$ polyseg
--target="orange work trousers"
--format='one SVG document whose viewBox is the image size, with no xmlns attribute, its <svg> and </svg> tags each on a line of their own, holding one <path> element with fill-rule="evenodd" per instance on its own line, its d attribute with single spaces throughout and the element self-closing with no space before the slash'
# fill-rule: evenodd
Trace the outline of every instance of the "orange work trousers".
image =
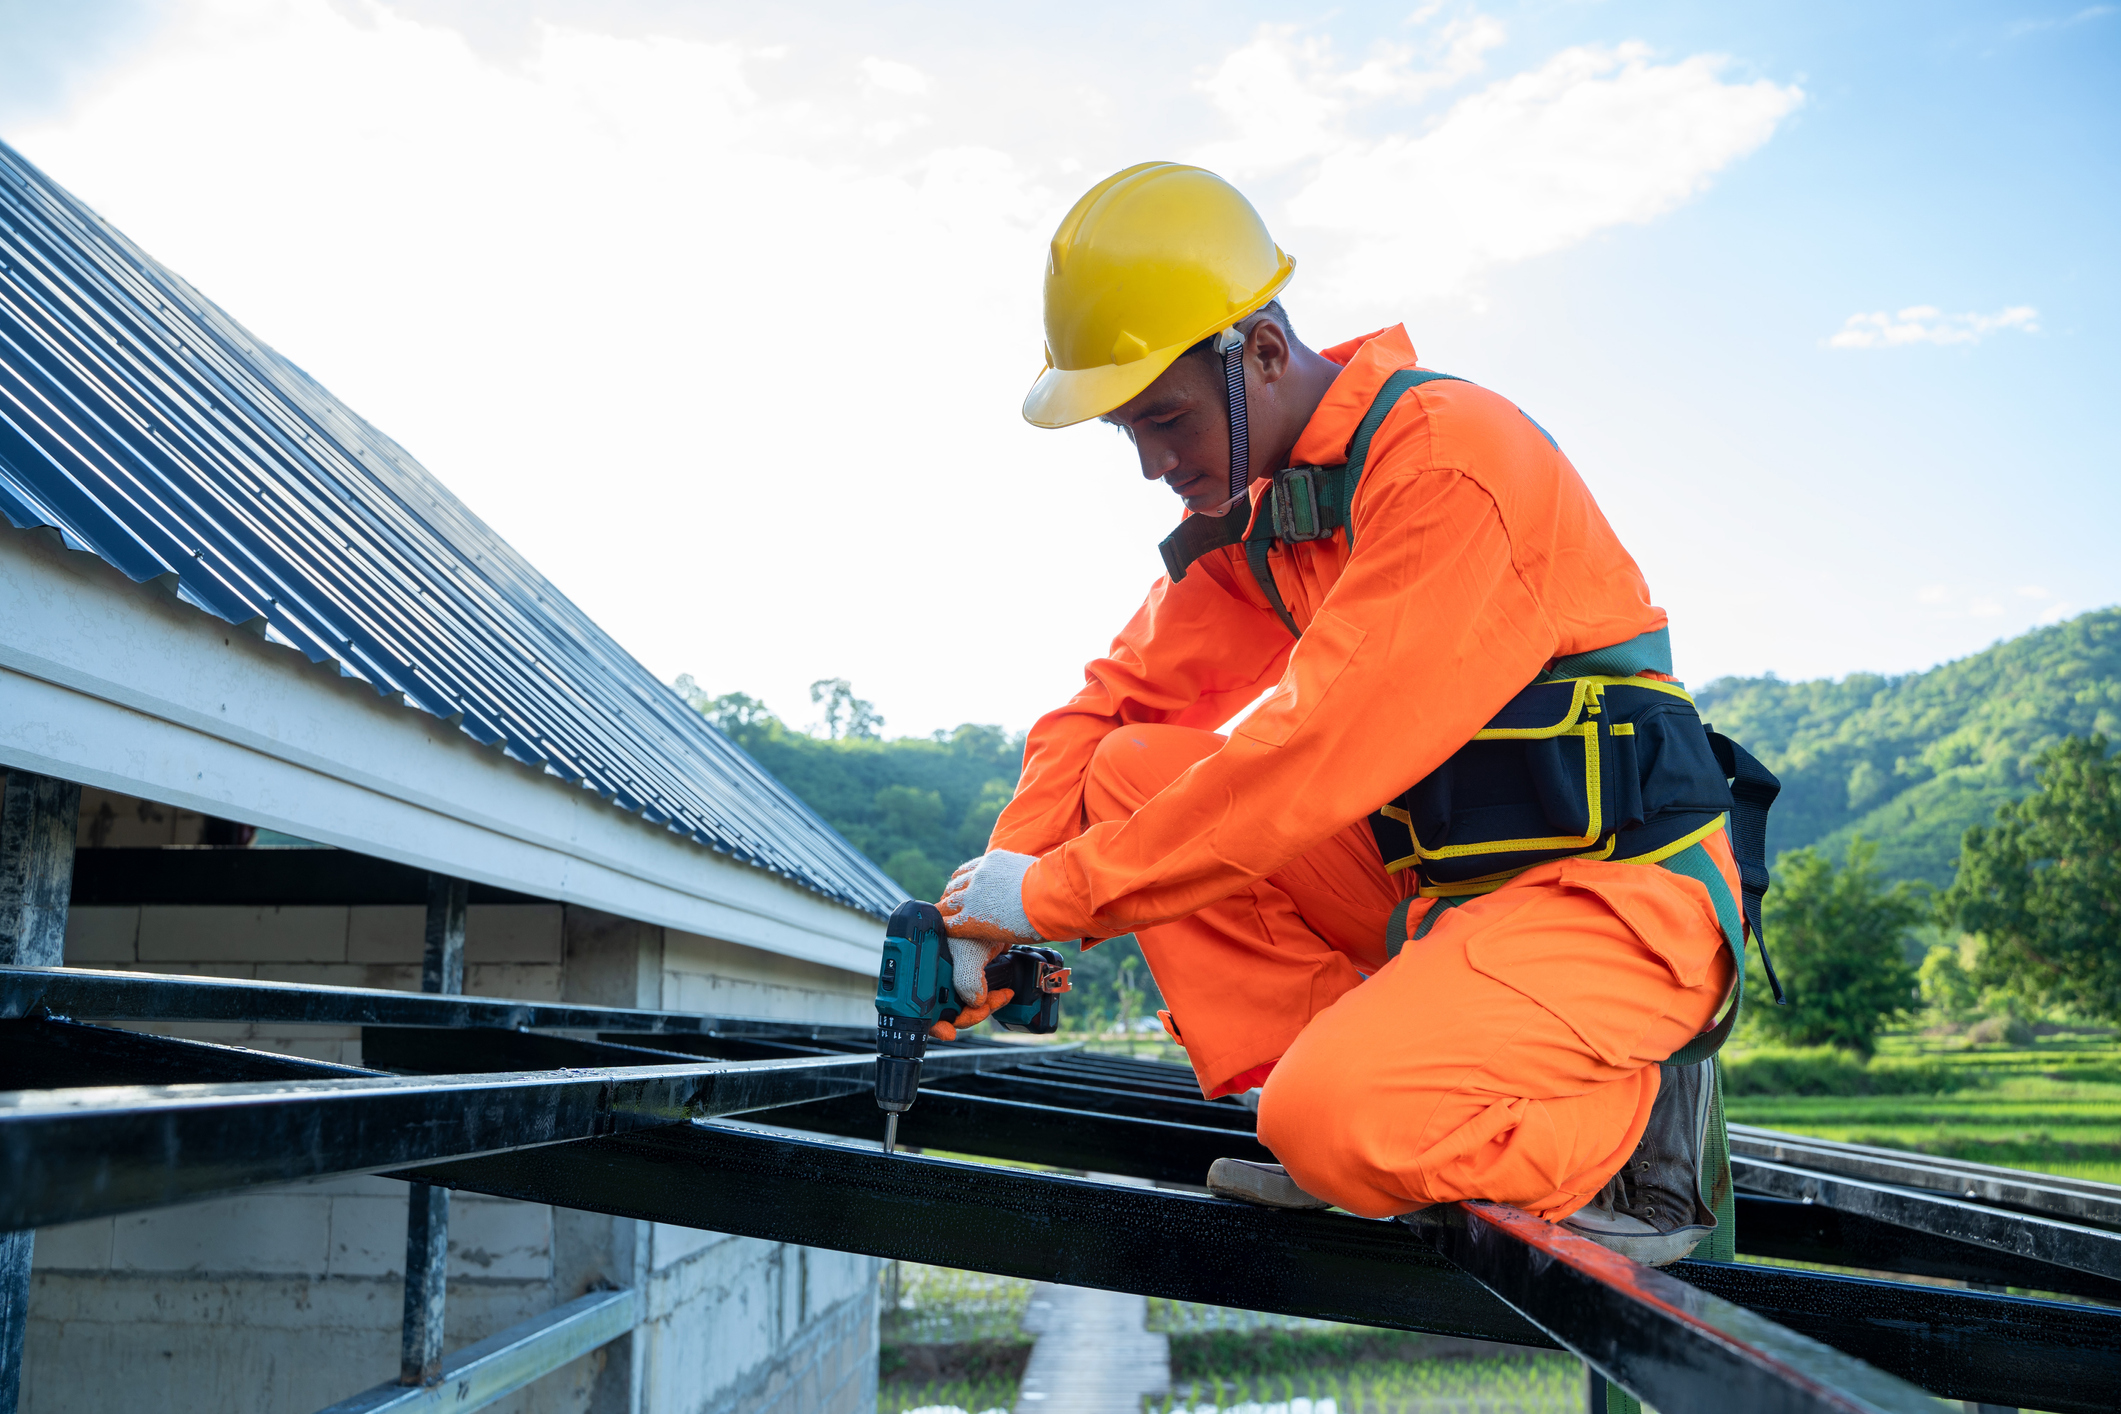
<svg viewBox="0 0 2121 1414">
<path fill-rule="evenodd" d="M 1204 1092 L 1211 1097 L 1261 1085 L 1259 1137 L 1306 1190 L 1360 1215 L 1381 1218 L 1467 1197 L 1506 1202 L 1556 1221 L 1585 1204 L 1625 1162 L 1644 1130 L 1658 1087 L 1658 1063 L 1712 1023 L 1734 973 L 1706 888 L 1656 866 L 1568 859 L 1530 869 L 1495 892 L 1444 911 L 1425 936 L 1388 960 L 1383 945 L 1390 912 L 1412 888 L 1411 874 L 1388 875 L 1365 822 L 1357 822 L 1256 884 L 1186 917 L 1136 932 Z M 1198 728 L 1149 725 L 1115 728 L 1097 749 L 1083 797 L 1089 823 L 1125 818 L 1224 740 Z M 1735 895 L 1738 878 L 1723 834 L 1708 842 Z M 1416 901 L 1409 932 L 1433 904 Z"/>
</svg>

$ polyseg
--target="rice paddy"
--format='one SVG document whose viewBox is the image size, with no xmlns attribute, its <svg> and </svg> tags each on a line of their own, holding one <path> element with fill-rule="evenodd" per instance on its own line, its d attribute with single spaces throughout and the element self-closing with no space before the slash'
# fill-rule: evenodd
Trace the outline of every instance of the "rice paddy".
<svg viewBox="0 0 2121 1414">
<path fill-rule="evenodd" d="M 1939 1094 L 1830 1095 L 1729 1095 L 1726 1108 L 1731 1121 L 1849 1142 L 1869 1144 L 2121 1184 L 2121 1053 L 2111 1032 L 2087 1028 L 2041 1035 L 2020 1046 L 1972 1046 L 1961 1040 L 1900 1031 L 1883 1037 L 1878 1058 L 1887 1064 L 1920 1060 L 1941 1070 L 1952 1088 Z"/>
<path fill-rule="evenodd" d="M 1584 1406 L 1584 1373 L 1579 1361 L 1564 1355 L 1528 1354 L 1522 1357 L 1440 1358 L 1230 1376 L 1217 1375 L 1175 1386 L 1172 1397 L 1144 1402 L 1144 1414 L 1577 1414 Z"/>
</svg>

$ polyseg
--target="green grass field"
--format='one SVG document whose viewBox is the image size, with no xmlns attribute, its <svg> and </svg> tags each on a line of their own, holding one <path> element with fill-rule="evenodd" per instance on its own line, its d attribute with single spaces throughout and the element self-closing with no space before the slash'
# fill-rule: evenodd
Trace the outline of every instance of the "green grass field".
<svg viewBox="0 0 2121 1414">
<path fill-rule="evenodd" d="M 1175 1378 L 1172 1398 L 1145 1401 L 1143 1414 L 1353 1414 L 1577 1414 L 1585 1404 L 1583 1367 L 1573 1356 L 1540 1354 L 1517 1358 L 1434 1359 L 1303 1368 L 1270 1373 L 1214 1374 L 1186 1382 Z"/>
<path fill-rule="evenodd" d="M 2121 1184 L 2121 1051 L 2112 1032 L 2088 1028 L 2042 1035 L 2023 1046 L 1972 1046 L 1958 1038 L 1939 1038 L 1908 1031 L 1888 1034 L 1881 1041 L 1878 1060 L 1887 1065 L 1923 1062 L 1939 1067 L 1955 1088 L 1939 1094 L 1827 1095 L 1730 1095 L 1727 1116 L 1736 1122 L 1855 1143 L 1870 1144 Z"/>
<path fill-rule="evenodd" d="M 1576 1358 L 1557 1353 L 1489 1348 L 1496 1353 L 1439 1354 L 1439 1348 L 1457 1343 L 1406 1333 L 1153 1298 L 1149 1300 L 1148 1329 L 1169 1334 L 1173 1391 L 1168 1397 L 1144 1399 L 1144 1414 L 1551 1414 L 1572 1414 L 1583 1407 L 1583 1370 Z"/>
</svg>

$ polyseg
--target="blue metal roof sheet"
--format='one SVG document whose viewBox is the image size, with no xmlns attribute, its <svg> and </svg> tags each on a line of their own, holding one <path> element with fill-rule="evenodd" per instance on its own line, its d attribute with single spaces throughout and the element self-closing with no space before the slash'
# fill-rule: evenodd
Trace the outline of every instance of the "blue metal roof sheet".
<svg viewBox="0 0 2121 1414">
<path fill-rule="evenodd" d="M 0 511 L 18 528 L 46 526 L 140 582 L 162 579 L 186 602 L 459 725 L 473 739 L 598 793 L 618 807 L 859 910 L 885 915 L 906 896 L 882 871 L 634 659 L 409 455 L 2 142 L 0 146 Z"/>
</svg>

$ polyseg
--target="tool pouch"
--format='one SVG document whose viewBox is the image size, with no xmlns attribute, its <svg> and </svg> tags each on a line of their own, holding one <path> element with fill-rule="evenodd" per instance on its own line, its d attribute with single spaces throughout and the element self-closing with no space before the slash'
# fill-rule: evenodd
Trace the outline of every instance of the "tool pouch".
<svg viewBox="0 0 2121 1414">
<path fill-rule="evenodd" d="M 1534 684 L 1513 698 L 1493 720 L 1439 768 L 1375 814 L 1370 822 L 1390 872 L 1417 868 L 1426 895 L 1481 893 L 1534 864 L 1570 857 L 1625 859 L 1646 855 L 1693 834 L 1733 807 L 1730 787 L 1690 697 L 1679 686 L 1649 678 L 1588 676 Z"/>
</svg>

